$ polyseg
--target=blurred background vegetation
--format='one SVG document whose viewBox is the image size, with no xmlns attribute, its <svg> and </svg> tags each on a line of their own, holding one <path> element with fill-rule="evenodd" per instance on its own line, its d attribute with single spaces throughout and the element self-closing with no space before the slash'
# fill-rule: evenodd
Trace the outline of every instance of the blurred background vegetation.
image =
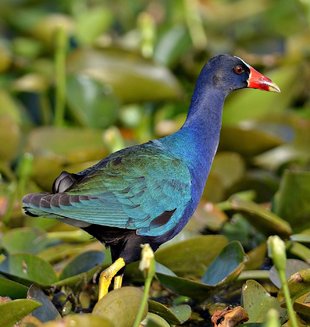
<svg viewBox="0 0 310 327">
<path fill-rule="evenodd" d="M 0 0 L 0 225 L 1 241 L 0 270 L 3 274 L 0 285 L 4 285 L 15 276 L 23 277 L 17 268 L 7 268 L 4 263 L 13 255 L 23 252 L 54 265 L 54 269 L 63 273 L 63 277 L 56 277 L 38 282 L 37 276 L 27 276 L 28 280 L 46 286 L 76 274 L 76 269 L 66 274 L 62 270 L 72 257 L 88 250 L 102 250 L 98 243 L 92 242 L 83 234 L 70 234 L 75 229 L 52 220 L 27 218 L 21 213 L 20 200 L 25 193 L 42 190 L 50 191 L 53 181 L 62 170 L 76 172 L 90 166 L 114 150 L 172 133 L 181 126 L 185 118 L 196 78 L 204 63 L 211 57 L 220 53 L 228 53 L 239 56 L 264 73 L 280 86 L 282 94 L 272 94 L 250 90 L 235 93 L 229 97 L 225 106 L 220 146 L 200 205 L 194 217 L 178 240 L 202 234 L 215 234 L 230 240 L 239 240 L 246 252 L 263 247 L 260 259 L 255 260 L 251 268 L 260 268 L 266 261 L 265 240 L 269 234 L 278 234 L 286 237 L 290 256 L 309 264 L 310 200 L 310 3 L 306 0 L 186 0 L 162 1 L 52 0 Z M 201 276 L 208 263 L 193 273 L 189 272 L 190 263 L 180 255 L 183 269 L 174 271 L 179 263 L 168 261 L 169 253 L 161 256 L 161 262 L 179 275 Z M 21 293 L 0 293 L 16 299 L 25 293 Z M 73 242 L 87 241 L 87 246 L 82 247 Z M 83 305 L 77 299 L 75 313 Z M 37 235 L 41 241 L 30 243 Z"/>
</svg>

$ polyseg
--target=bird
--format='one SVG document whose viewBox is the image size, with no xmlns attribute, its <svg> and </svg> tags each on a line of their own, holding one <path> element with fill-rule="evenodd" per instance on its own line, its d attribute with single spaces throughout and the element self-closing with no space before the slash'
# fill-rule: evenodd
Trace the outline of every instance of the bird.
<svg viewBox="0 0 310 327">
<path fill-rule="evenodd" d="M 106 295 L 113 280 L 115 289 L 121 287 L 125 266 L 129 263 L 139 260 L 141 251 L 141 245 L 148 243 L 154 252 L 162 244 L 176 236 L 184 227 L 196 209 L 201 197 L 219 142 L 224 101 L 231 92 L 239 89 L 250 88 L 276 92 L 280 92 L 280 88 L 268 78 L 238 57 L 226 54 L 220 54 L 210 59 L 203 67 L 198 77 L 185 122 L 180 129 L 173 134 L 138 145 L 128 147 L 111 154 L 94 165 L 78 173 L 71 173 L 64 171 L 57 177 L 50 192 L 28 194 L 23 197 L 22 204 L 25 214 L 32 216 L 54 217 L 65 223 L 81 228 L 111 249 L 112 264 L 99 275 L 99 299 Z"/>
</svg>

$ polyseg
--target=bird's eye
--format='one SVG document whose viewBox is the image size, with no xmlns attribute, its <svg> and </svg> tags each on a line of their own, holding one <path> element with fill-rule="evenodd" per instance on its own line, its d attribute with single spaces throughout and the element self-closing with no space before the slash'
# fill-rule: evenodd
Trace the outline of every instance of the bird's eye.
<svg viewBox="0 0 310 327">
<path fill-rule="evenodd" d="M 238 65 L 234 67 L 233 70 L 235 73 L 239 75 L 243 73 L 244 72 L 244 68 L 240 65 Z"/>
</svg>

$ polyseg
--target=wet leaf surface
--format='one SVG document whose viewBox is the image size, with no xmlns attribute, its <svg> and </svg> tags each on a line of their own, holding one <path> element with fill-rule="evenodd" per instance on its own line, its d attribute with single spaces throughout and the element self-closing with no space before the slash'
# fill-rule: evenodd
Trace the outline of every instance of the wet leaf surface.
<svg viewBox="0 0 310 327">
<path fill-rule="evenodd" d="M 27 298 L 30 299 L 35 300 L 41 303 L 42 304 L 39 308 L 35 309 L 32 313 L 32 315 L 41 321 L 44 322 L 50 321 L 61 318 L 61 317 L 59 313 L 54 305 L 46 294 L 38 287 L 34 285 L 32 285 L 29 289 L 27 294 Z"/>
<path fill-rule="evenodd" d="M 36 283 L 43 286 L 48 286 L 52 284 L 57 281 L 57 277 L 55 272 L 53 268 L 50 264 L 36 256 L 31 254 L 14 254 L 6 258 L 0 265 L 0 272 L 7 273 L 14 276 Z"/>
<path fill-rule="evenodd" d="M 21 228 L 17 229 L 14 229 L 5 234 L 2 240 L 2 245 L 5 249 L 7 251 L 11 254 L 24 253 L 30 253 L 35 254 L 41 251 L 47 247 L 51 243 L 52 242 L 48 240 L 44 231 L 39 229 L 25 228 Z"/>
<path fill-rule="evenodd" d="M 34 300 L 26 299 L 18 299 L 16 300 L 15 300 L 3 303 L 0 303 L 0 325 L 3 326 L 8 327 L 12 327 L 19 321 L 24 317 L 30 313 L 41 305 L 40 302 Z"/>
<path fill-rule="evenodd" d="M 171 324 L 181 324 L 189 319 L 189 318 L 191 314 L 191 310 L 190 306 L 185 304 L 172 307 L 169 308 L 160 303 L 155 301 L 149 300 L 148 304 L 149 306 L 149 311 L 155 313 L 163 318 L 168 322 Z"/>
<path fill-rule="evenodd" d="M 95 306 L 93 310 L 93 314 L 102 317 L 109 319 L 112 321 L 117 321 L 118 327 L 132 327 L 134 321 L 138 311 L 142 298 L 143 293 L 140 289 L 132 287 L 123 287 L 123 288 L 116 290 L 110 292 L 98 302 Z M 147 307 L 144 313 L 145 318 L 147 311 Z"/>
<path fill-rule="evenodd" d="M 13 299 L 23 298 L 26 297 L 26 296 L 28 289 L 26 286 L 15 281 L 9 279 L 2 275 L 0 275 L 0 296 L 7 296 Z"/>
<path fill-rule="evenodd" d="M 237 197 L 234 197 L 229 200 L 232 209 L 245 214 L 245 218 L 247 218 L 249 222 L 262 231 L 268 235 L 275 233 L 283 235 L 288 235 L 292 233 L 291 227 L 290 227 L 289 223 L 282 219 L 277 215 L 253 202 L 245 201 Z"/>
<path fill-rule="evenodd" d="M 273 211 L 277 214 L 290 223 L 293 228 L 298 231 L 306 228 L 310 228 L 310 223 L 309 219 L 310 213 L 310 204 L 309 200 L 310 196 L 310 172 L 286 171 L 281 182 L 279 189 L 275 196 L 274 206 Z"/>
<path fill-rule="evenodd" d="M 188 275 L 195 276 L 201 276 L 207 266 L 220 252 L 227 243 L 227 239 L 224 237 L 219 235 L 215 236 L 209 235 L 211 236 L 199 236 L 180 242 L 163 247 L 156 252 L 156 260 L 171 269 L 175 273 L 180 276 Z M 207 248 L 209 252 L 205 252 Z"/>
<path fill-rule="evenodd" d="M 244 268 L 244 264 L 247 259 L 241 244 L 237 241 L 233 241 L 227 245 L 215 259 L 207 268 L 207 270 L 203 276 L 201 280 L 206 284 L 214 286 L 219 284 L 225 281 L 225 279 L 227 283 L 228 278 L 233 280 L 239 275 Z"/>
<path fill-rule="evenodd" d="M 112 50 L 102 51 L 86 49 L 76 51 L 70 56 L 69 63 L 69 71 L 76 73 L 83 73 L 105 84 L 109 84 L 117 96 L 125 102 L 131 102 L 170 99 L 174 99 L 178 98 L 181 92 L 180 86 L 174 76 L 164 67 L 141 58 L 138 56 L 122 51 Z M 128 83 L 129 79 L 132 82 Z"/>
<path fill-rule="evenodd" d="M 95 128 L 105 128 L 115 123 L 118 115 L 119 102 L 108 87 L 103 86 L 94 80 L 86 76 L 79 75 L 77 76 L 70 76 L 68 80 L 68 87 L 67 98 L 71 113 L 76 121 L 83 126 Z"/>
<path fill-rule="evenodd" d="M 295 259 L 288 259 L 286 263 L 286 276 L 288 280 L 293 274 L 294 274 L 301 270 L 309 268 L 310 270 L 310 265 L 306 263 L 303 261 Z M 273 265 L 269 271 L 269 277 L 272 282 L 279 288 L 281 288 L 281 283 L 276 269 Z"/>
<path fill-rule="evenodd" d="M 278 311 L 281 318 L 285 317 L 284 316 L 284 309 L 280 309 L 280 304 L 277 299 L 273 298 L 259 283 L 253 280 L 248 280 L 243 287 L 242 293 L 242 297 L 243 305 L 245 309 L 249 316 L 249 322 L 265 322 L 266 315 L 270 308 L 274 308 Z"/>
<path fill-rule="evenodd" d="M 95 267 L 98 266 L 102 265 L 104 258 L 104 253 L 100 251 L 88 251 L 81 254 L 76 257 L 70 262 L 68 264 L 63 270 L 60 275 L 59 278 L 61 280 L 71 277 L 90 270 Z"/>
<path fill-rule="evenodd" d="M 78 327 L 115 327 L 116 325 L 114 324 L 109 320 L 105 318 L 98 316 L 89 314 L 79 315 L 75 314 L 77 315 L 70 315 L 64 318 L 52 322 L 48 322 L 43 325 L 45 327 L 69 327 L 73 326 Z"/>
</svg>

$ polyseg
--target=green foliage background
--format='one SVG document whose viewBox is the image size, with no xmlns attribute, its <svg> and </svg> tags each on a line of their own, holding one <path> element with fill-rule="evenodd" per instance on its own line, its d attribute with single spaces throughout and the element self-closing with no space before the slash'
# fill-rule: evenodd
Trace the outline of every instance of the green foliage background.
<svg viewBox="0 0 310 327">
<path fill-rule="evenodd" d="M 66 316 L 63 325 L 73 321 L 79 326 L 133 326 L 128 314 L 134 318 L 141 302 L 141 286 L 145 280 L 135 264 L 127 268 L 124 284 L 137 286 L 115 291 L 93 310 L 97 300 L 97 284 L 93 276 L 110 263 L 109 252 L 83 232 L 53 220 L 26 218 L 21 211 L 21 197 L 28 192 L 49 191 L 54 180 L 62 170 L 76 172 L 94 163 L 115 150 L 174 132 L 184 121 L 195 81 L 203 64 L 213 55 L 227 53 L 239 56 L 269 77 L 280 86 L 282 93 L 278 94 L 248 90 L 237 92 L 230 96 L 225 105 L 220 146 L 199 208 L 183 232 L 170 244 L 162 247 L 156 254 L 156 275 L 149 296 L 147 326 L 163 326 L 184 324 L 184 326 L 211 326 L 210 317 L 216 309 L 241 303 L 247 310 L 250 323 L 262 326 L 270 307 L 275 308 L 282 325 L 287 322 L 287 311 L 280 306 L 283 302 L 283 287 L 266 252 L 266 241 L 269 235 L 280 235 L 285 242 L 288 268 L 287 277 L 298 271 L 303 280 L 289 279 L 291 295 L 301 326 L 309 324 L 310 258 L 310 144 L 310 3 L 305 0 L 202 0 L 144 1 L 70 0 L 66 1 L 38 0 L 1 0 L 0 6 L 0 292 L 2 299 L 0 306 L 0 326 L 11 326 L 24 317 L 23 324 L 31 323 L 35 326 L 58 326 L 56 320 Z M 121 310 L 112 304 L 124 298 Z M 257 315 L 258 303 L 263 309 Z"/>
</svg>

